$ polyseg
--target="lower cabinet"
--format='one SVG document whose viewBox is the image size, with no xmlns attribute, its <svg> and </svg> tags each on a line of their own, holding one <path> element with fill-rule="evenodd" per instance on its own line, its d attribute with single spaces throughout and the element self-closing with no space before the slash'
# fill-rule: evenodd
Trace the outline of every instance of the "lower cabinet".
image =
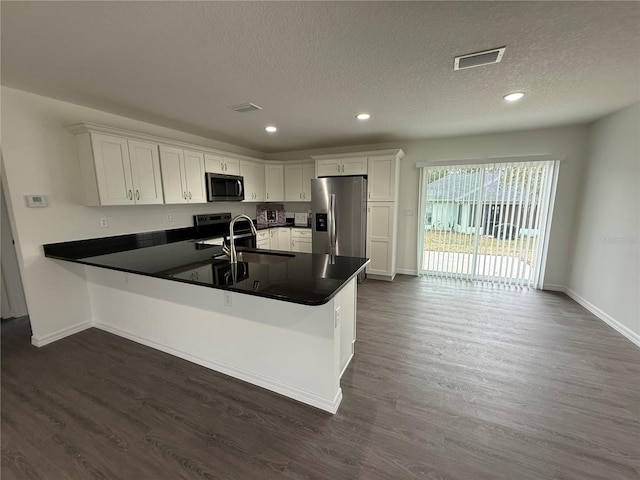
<svg viewBox="0 0 640 480">
<path fill-rule="evenodd" d="M 270 228 L 265 230 L 258 231 L 258 232 L 256 240 L 256 248 L 261 249 L 271 249 L 270 242 Z"/>
<path fill-rule="evenodd" d="M 291 251 L 295 252 L 308 253 L 312 253 L 312 233 L 311 229 L 307 228 L 291 228 Z"/>
<path fill-rule="evenodd" d="M 276 232 L 277 242 L 280 250 L 290 251 L 291 247 L 291 229 L 287 227 L 288 228 L 275 228 Z"/>
<path fill-rule="evenodd" d="M 258 235 L 256 239 L 257 248 L 265 249 L 286 251 L 306 253 L 312 253 L 312 233 L 310 228 L 273 227 L 268 229 L 258 231 Z"/>
<path fill-rule="evenodd" d="M 370 275 L 383 277 L 384 280 L 392 280 L 395 276 L 395 242 L 396 202 L 370 202 L 367 207 L 368 214 L 367 219 L 367 237 L 366 256 L 372 260 L 367 269 L 367 273 Z"/>
</svg>

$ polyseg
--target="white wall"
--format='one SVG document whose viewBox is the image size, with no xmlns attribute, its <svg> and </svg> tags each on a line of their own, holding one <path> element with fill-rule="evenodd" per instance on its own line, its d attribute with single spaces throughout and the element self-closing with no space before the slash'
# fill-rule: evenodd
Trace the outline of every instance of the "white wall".
<svg viewBox="0 0 640 480">
<path fill-rule="evenodd" d="M 83 207 L 83 195 L 74 139 L 64 126 L 83 121 L 106 125 L 215 148 L 260 158 L 260 153 L 87 108 L 7 88 L 2 86 L 2 149 L 4 165 L 2 180 L 15 237 L 16 247 L 35 343 L 53 340 L 57 332 L 69 332 L 86 327 L 92 316 L 83 266 L 43 258 L 42 244 L 130 233 L 191 226 L 193 214 L 220 211 L 255 214 L 255 204 L 226 203 L 222 204 L 129 206 L 113 207 Z M 46 208 L 27 208 L 24 199 L 25 194 L 46 194 L 50 205 Z M 108 217 L 109 228 L 99 228 L 99 217 Z M 167 212 L 174 218 L 170 224 L 166 219 Z"/>
<path fill-rule="evenodd" d="M 398 249 L 397 268 L 399 273 L 415 273 L 417 260 L 417 230 L 419 194 L 419 177 L 416 163 L 458 159 L 545 154 L 554 154 L 566 158 L 561 164 L 544 281 L 545 287 L 565 287 L 567 279 L 566 275 L 571 249 L 572 232 L 586 156 L 587 126 L 579 125 L 507 133 L 410 141 L 372 145 L 365 145 L 317 150 L 270 154 L 267 158 L 280 159 L 297 159 L 316 154 L 363 151 L 379 149 L 402 148 L 407 155 L 401 160 L 398 235 Z M 411 210 L 414 216 L 403 216 L 404 210 Z"/>
<path fill-rule="evenodd" d="M 588 138 L 589 152 L 584 183 L 575 233 L 573 255 L 570 266 L 568 283 L 569 293 L 586 306 L 632 338 L 640 345 L 640 139 L 640 104 L 637 103 L 590 125 Z"/>
</svg>

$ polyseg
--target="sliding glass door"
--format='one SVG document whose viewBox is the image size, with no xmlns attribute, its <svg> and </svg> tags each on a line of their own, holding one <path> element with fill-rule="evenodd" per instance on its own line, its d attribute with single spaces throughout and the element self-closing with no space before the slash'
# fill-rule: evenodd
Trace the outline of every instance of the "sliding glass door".
<svg viewBox="0 0 640 480">
<path fill-rule="evenodd" d="M 542 248 L 550 202 L 554 162 L 545 161 L 446 166 L 423 168 L 421 200 L 423 216 L 420 273 L 434 276 L 487 281 L 520 286 L 537 286 L 541 271 Z"/>
</svg>

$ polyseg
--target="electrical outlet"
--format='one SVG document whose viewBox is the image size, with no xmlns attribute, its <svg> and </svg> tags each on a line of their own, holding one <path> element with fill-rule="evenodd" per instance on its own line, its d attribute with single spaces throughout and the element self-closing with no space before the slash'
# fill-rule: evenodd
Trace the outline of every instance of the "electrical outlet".
<svg viewBox="0 0 640 480">
<path fill-rule="evenodd" d="M 100 227 L 103 228 L 107 228 L 108 226 L 108 219 L 105 217 L 101 217 L 100 220 Z"/>
<path fill-rule="evenodd" d="M 341 308 L 339 305 L 335 310 L 334 320 L 335 320 L 334 324 L 334 328 L 337 328 L 340 323 Z"/>
<path fill-rule="evenodd" d="M 224 305 L 227 307 L 232 307 L 232 299 L 231 292 L 224 292 Z"/>
<path fill-rule="evenodd" d="M 172 216 L 171 214 L 167 214 L 167 220 L 168 222 L 172 222 Z"/>
</svg>

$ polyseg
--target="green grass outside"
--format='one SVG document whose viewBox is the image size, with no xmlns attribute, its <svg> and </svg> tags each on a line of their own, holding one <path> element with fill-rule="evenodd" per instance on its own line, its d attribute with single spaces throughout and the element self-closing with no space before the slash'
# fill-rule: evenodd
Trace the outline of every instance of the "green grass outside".
<svg viewBox="0 0 640 480">
<path fill-rule="evenodd" d="M 478 253 L 486 255 L 499 255 L 516 257 L 526 261 L 528 265 L 532 265 L 534 259 L 537 246 L 537 237 L 520 237 L 514 240 L 506 239 L 497 239 L 493 237 L 481 235 L 478 241 Z M 442 252 L 461 253 L 473 253 L 474 249 L 474 235 L 455 232 L 431 230 L 425 232 L 424 245 L 425 250 Z M 525 259 L 525 250 L 528 244 L 528 253 Z"/>
</svg>

